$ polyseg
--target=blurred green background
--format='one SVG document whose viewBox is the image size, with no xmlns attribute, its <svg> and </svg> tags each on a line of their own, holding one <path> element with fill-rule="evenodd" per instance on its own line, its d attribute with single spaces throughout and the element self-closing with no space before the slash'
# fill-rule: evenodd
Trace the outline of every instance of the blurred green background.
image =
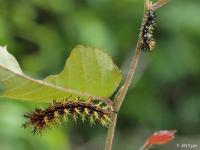
<svg viewBox="0 0 200 150">
<path fill-rule="evenodd" d="M 155 37 L 157 40 L 157 45 L 155 51 L 149 54 L 143 54 L 139 66 L 137 70 L 137 74 L 125 100 L 119 115 L 113 150 L 135 150 L 139 148 L 145 140 L 147 136 L 157 130 L 164 129 L 177 129 L 178 131 L 176 140 L 166 145 L 153 148 L 159 150 L 178 149 L 175 144 L 199 144 L 197 148 L 200 148 L 200 44 L 200 20 L 199 16 L 200 10 L 200 0 L 172 0 L 169 4 L 158 11 L 158 17 Z M 41 79 L 50 74 L 54 74 L 59 73 L 62 69 L 71 49 L 78 44 L 89 45 L 106 49 L 107 53 L 111 55 L 118 66 L 122 68 L 124 75 L 126 75 L 131 56 L 134 50 L 143 14 L 143 0 L 31 0 L 0 0 L 0 45 L 7 45 L 9 52 L 15 56 L 26 74 L 35 78 Z M 91 128 L 89 125 L 80 123 L 70 123 L 61 127 L 47 131 L 41 136 L 33 136 L 30 131 L 20 128 L 23 121 L 23 113 L 44 105 L 41 103 L 35 103 L 18 101 L 10 99 L 0 98 L 0 150 L 92 150 L 102 150 L 105 142 L 107 130 L 97 125 Z"/>
</svg>

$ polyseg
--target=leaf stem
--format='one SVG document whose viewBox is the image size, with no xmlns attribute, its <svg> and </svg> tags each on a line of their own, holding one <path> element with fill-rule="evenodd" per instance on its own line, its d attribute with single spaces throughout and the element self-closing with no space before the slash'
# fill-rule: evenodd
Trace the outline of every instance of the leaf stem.
<svg viewBox="0 0 200 150">
<path fill-rule="evenodd" d="M 130 85 L 133 77 L 134 77 L 137 66 L 142 50 L 142 32 L 143 26 L 146 20 L 145 12 L 146 12 L 145 10 L 151 9 L 149 5 L 146 4 L 153 4 L 149 1 L 151 0 L 145 0 L 144 11 L 143 20 L 141 26 L 141 28 L 138 40 L 133 57 L 132 58 L 128 73 L 123 85 L 121 87 L 115 97 L 113 103 L 113 107 L 115 112 L 117 112 L 119 111 L 124 99 Z M 112 116 L 112 121 L 109 127 L 107 136 L 107 140 L 105 146 L 105 150 L 111 150 L 112 148 L 113 141 L 117 119 L 118 114 L 117 113 L 113 113 Z M 160 7 L 164 5 L 164 1 L 166 5 L 166 1 L 168 0 L 158 0 L 157 3 L 159 4 L 159 8 Z M 152 6 L 156 7 L 156 2 L 155 5 Z"/>
<path fill-rule="evenodd" d="M 147 150 L 151 147 L 147 147 L 149 146 L 145 143 L 139 150 Z"/>
</svg>

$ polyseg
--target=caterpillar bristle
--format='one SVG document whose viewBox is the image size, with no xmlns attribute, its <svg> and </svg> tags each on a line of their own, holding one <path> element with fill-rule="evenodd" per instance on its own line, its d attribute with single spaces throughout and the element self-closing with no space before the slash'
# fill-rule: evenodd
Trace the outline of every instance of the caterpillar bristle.
<svg viewBox="0 0 200 150">
<path fill-rule="evenodd" d="M 86 119 L 86 117 L 84 113 L 83 113 L 81 117 L 81 121 L 84 123 Z"/>
<path fill-rule="evenodd" d="M 153 37 L 155 25 L 156 17 L 155 11 L 151 10 L 148 10 L 145 15 L 145 19 L 142 30 L 142 35 L 141 33 L 142 39 L 142 50 L 145 52 L 151 52 L 155 47 L 155 41 Z"/>
<path fill-rule="evenodd" d="M 94 118 L 97 120 L 99 119 L 99 115 L 95 110 L 93 113 Z"/>
<path fill-rule="evenodd" d="M 113 112 L 112 106 L 108 106 L 99 102 L 98 103 L 90 101 L 92 100 L 86 101 L 80 101 L 80 98 L 79 100 L 73 101 L 69 101 L 57 102 L 54 100 L 50 106 L 45 109 L 34 109 L 36 110 L 30 113 L 25 113 L 24 116 L 27 120 L 28 121 L 24 123 L 22 127 L 24 128 L 28 128 L 29 126 L 33 126 L 34 128 L 33 133 L 36 134 L 42 133 L 45 128 L 54 128 L 56 124 L 60 126 L 62 125 L 62 122 L 68 122 L 69 118 L 70 118 L 76 122 L 77 122 L 79 118 L 83 123 L 87 121 L 89 122 L 92 127 L 95 123 L 99 123 L 103 126 L 108 127 L 108 126 L 111 121 L 111 116 Z"/>
<path fill-rule="evenodd" d="M 93 125 L 95 125 L 95 121 L 93 116 L 90 116 L 89 118 L 89 122 L 92 128 Z"/>
<path fill-rule="evenodd" d="M 86 115 L 90 115 L 89 114 L 88 108 L 84 108 L 84 112 Z"/>
</svg>

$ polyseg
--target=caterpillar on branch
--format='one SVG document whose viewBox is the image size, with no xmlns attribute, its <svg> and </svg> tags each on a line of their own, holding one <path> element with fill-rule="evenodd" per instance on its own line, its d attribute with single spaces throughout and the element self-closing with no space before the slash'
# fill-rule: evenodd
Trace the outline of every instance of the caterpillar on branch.
<svg viewBox="0 0 200 150">
<path fill-rule="evenodd" d="M 154 36 L 153 33 L 154 35 L 155 24 L 156 16 L 155 11 L 151 10 L 147 10 L 146 14 L 145 15 L 145 21 L 143 25 L 143 28 L 141 33 L 143 34 L 141 34 L 142 40 L 142 50 L 145 52 L 151 52 L 155 47 L 155 43 L 156 43 L 153 36 Z"/>
<path fill-rule="evenodd" d="M 79 119 L 83 120 L 81 121 L 83 122 L 87 121 L 92 125 L 96 122 L 100 123 L 103 126 L 109 127 L 108 126 L 111 121 L 111 114 L 113 113 L 113 109 L 111 105 L 102 104 L 101 102 L 97 102 L 89 100 L 85 101 L 82 101 L 79 99 L 72 101 L 67 100 L 62 102 L 57 102 L 54 100 L 51 106 L 50 106 L 45 109 L 37 109 L 36 107 L 35 111 L 24 114 L 24 116 L 27 120 L 28 121 L 24 123 L 22 127 L 26 128 L 30 126 L 30 125 L 34 127 L 33 133 L 35 134 L 42 133 L 42 132 L 45 128 L 52 127 L 57 123 L 57 124 L 61 124 L 62 120 L 65 122 L 70 118 L 72 118 L 75 122 Z"/>
</svg>

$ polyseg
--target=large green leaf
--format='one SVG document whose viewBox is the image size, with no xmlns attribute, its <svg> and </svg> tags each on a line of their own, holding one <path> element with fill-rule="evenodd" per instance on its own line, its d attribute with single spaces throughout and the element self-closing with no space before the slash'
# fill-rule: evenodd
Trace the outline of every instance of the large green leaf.
<svg viewBox="0 0 200 150">
<path fill-rule="evenodd" d="M 119 84 L 121 80 L 121 72 L 114 63 L 113 65 L 112 59 L 102 50 L 95 48 L 82 46 L 80 45 L 73 49 L 70 56 L 67 61 L 63 71 L 57 75 L 52 75 L 48 77 L 44 80 L 39 80 L 33 79 L 23 74 L 19 65 L 15 58 L 10 54 L 7 51 L 5 47 L 0 47 L 0 96 L 8 97 L 17 99 L 26 100 L 45 102 L 51 101 L 53 99 L 62 99 L 70 96 L 70 95 L 83 97 L 87 97 L 91 96 L 97 98 L 105 99 L 113 94 L 113 93 Z"/>
</svg>

